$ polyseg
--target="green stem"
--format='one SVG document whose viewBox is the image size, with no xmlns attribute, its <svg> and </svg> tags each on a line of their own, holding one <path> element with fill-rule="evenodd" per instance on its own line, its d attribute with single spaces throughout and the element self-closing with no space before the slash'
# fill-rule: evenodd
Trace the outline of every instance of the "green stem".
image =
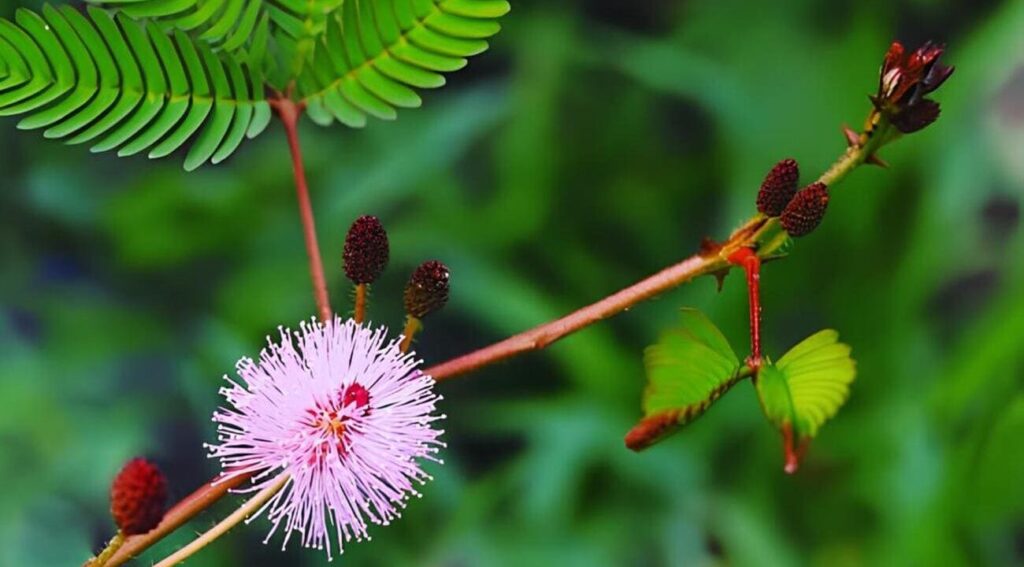
<svg viewBox="0 0 1024 567">
<path fill-rule="evenodd" d="M 119 530 L 115 536 L 109 541 L 107 545 L 101 553 L 93 559 L 87 562 L 84 567 L 104 567 L 108 561 L 121 547 L 125 541 L 125 536 L 123 532 Z"/>
</svg>

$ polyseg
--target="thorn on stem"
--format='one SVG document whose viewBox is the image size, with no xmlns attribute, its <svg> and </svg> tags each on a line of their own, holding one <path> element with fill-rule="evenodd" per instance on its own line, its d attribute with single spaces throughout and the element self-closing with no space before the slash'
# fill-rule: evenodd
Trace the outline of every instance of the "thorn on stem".
<svg viewBox="0 0 1024 567">
<path fill-rule="evenodd" d="M 876 153 L 872 153 L 865 159 L 865 163 L 878 166 L 884 168 L 888 168 L 889 164 L 878 156 Z"/>
<path fill-rule="evenodd" d="M 848 126 L 844 124 L 842 128 L 846 140 L 849 147 L 858 147 L 860 144 L 860 134 Z"/>
</svg>

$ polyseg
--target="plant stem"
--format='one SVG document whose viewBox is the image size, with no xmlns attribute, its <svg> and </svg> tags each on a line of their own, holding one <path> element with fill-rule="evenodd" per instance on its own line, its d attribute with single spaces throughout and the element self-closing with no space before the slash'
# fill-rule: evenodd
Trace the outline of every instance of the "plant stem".
<svg viewBox="0 0 1024 567">
<path fill-rule="evenodd" d="M 215 479 L 205 484 L 194 492 L 173 506 L 165 515 L 158 526 L 149 532 L 126 537 L 124 542 L 108 561 L 104 567 L 116 567 L 123 564 L 144 551 L 149 547 L 166 536 L 216 502 L 231 489 L 240 485 L 248 479 L 251 475 L 238 475 L 219 482 Z"/>
<path fill-rule="evenodd" d="M 766 219 L 758 214 L 733 233 L 727 241 L 718 245 L 713 254 L 701 253 L 692 256 L 608 297 L 561 318 L 538 326 L 489 346 L 428 368 L 424 372 L 439 381 L 466 373 L 525 352 L 542 349 L 554 342 L 589 325 L 622 312 L 640 302 L 706 274 L 721 274 L 729 269 L 728 256 L 742 247 L 757 248 L 758 238 L 778 226 L 778 218 Z M 891 125 L 873 110 L 868 116 L 863 133 L 850 139 L 847 150 L 818 180 L 831 187 L 836 184 L 857 167 L 867 162 L 884 165 L 874 154 L 881 146 L 895 139 Z M 759 257 L 773 251 L 758 249 Z M 758 339 L 755 350 L 760 351 Z"/>
<path fill-rule="evenodd" d="M 560 339 L 589 325 L 617 314 L 639 303 L 700 276 L 728 269 L 729 265 L 720 253 L 707 255 L 697 254 L 665 269 L 633 285 L 559 319 L 538 326 L 492 345 L 429 368 L 423 371 L 438 381 L 454 377 L 525 352 L 542 349 Z M 737 242 L 744 243 L 752 236 L 753 220 L 734 234 L 722 248 L 736 248 Z"/>
<path fill-rule="evenodd" d="M 760 292 L 759 288 L 761 260 L 753 248 L 742 247 L 728 257 L 729 263 L 741 267 L 745 270 L 748 294 L 751 346 L 751 354 L 747 361 L 747 365 L 756 372 L 761 365 L 762 360 L 761 343 L 761 311 Z"/>
<path fill-rule="evenodd" d="M 354 321 L 361 324 L 365 320 L 368 286 L 368 284 L 362 283 L 355 286 L 354 312 L 353 317 Z"/>
<path fill-rule="evenodd" d="M 188 544 L 155 565 L 155 567 L 170 567 L 179 563 L 191 556 L 222 535 L 246 518 L 257 511 L 286 485 L 290 478 L 287 473 L 281 473 L 274 482 L 253 496 L 244 504 L 223 520 Z"/>
<path fill-rule="evenodd" d="M 400 344 L 400 350 L 404 353 L 408 352 L 416 334 L 422 327 L 420 319 L 411 315 L 407 315 L 406 322 L 403 332 L 403 338 Z"/>
<path fill-rule="evenodd" d="M 290 148 L 300 215 L 303 226 L 304 235 L 314 296 L 321 320 L 328 321 L 334 316 L 330 306 L 323 266 L 317 239 L 313 212 L 309 194 L 298 136 L 298 122 L 302 109 L 299 103 L 281 96 L 270 101 L 280 118 L 285 130 Z"/>
<path fill-rule="evenodd" d="M 99 555 L 89 561 L 87 561 L 83 567 L 104 567 L 109 559 L 110 559 L 125 542 L 125 536 L 123 532 L 119 530 Z"/>
</svg>

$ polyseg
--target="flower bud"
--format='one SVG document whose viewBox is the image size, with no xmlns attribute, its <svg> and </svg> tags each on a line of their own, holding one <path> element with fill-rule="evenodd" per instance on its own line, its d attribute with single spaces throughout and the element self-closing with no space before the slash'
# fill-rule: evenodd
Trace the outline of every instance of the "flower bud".
<svg viewBox="0 0 1024 567">
<path fill-rule="evenodd" d="M 829 198 L 827 187 L 824 183 L 816 182 L 799 191 L 781 214 L 780 219 L 782 226 L 791 237 L 799 237 L 810 233 L 820 224 L 826 211 Z"/>
<path fill-rule="evenodd" d="M 111 486 L 111 512 L 115 522 L 123 534 L 128 535 L 143 534 L 155 528 L 164 517 L 167 498 L 167 480 L 157 466 L 142 458 L 136 458 L 129 461 L 116 476 Z"/>
<path fill-rule="evenodd" d="M 915 132 L 929 125 L 937 119 L 939 114 L 939 104 L 924 97 L 938 89 L 954 71 L 954 67 L 943 64 L 940 59 L 944 51 L 944 46 L 928 42 L 908 54 L 900 42 L 894 42 L 889 49 L 884 58 L 880 75 L 879 88 L 877 94 L 871 97 L 876 109 L 888 118 L 899 131 L 905 134 Z"/>
<path fill-rule="evenodd" d="M 389 260 L 389 244 L 387 234 L 377 217 L 366 215 L 358 218 L 354 221 L 347 234 L 343 253 L 344 267 L 347 277 L 356 284 L 369 284 L 376 280 L 384 270 Z"/>
<path fill-rule="evenodd" d="M 448 268 L 442 262 L 431 260 L 423 263 L 414 271 L 405 289 L 404 296 L 405 310 L 410 316 L 421 319 L 427 315 L 440 309 L 445 305 L 448 299 L 450 289 L 449 285 L 450 275 Z"/>
<path fill-rule="evenodd" d="M 799 171 L 797 162 L 792 159 L 784 159 L 776 164 L 767 175 L 762 183 L 757 196 L 757 207 L 760 212 L 770 217 L 775 217 L 779 216 L 796 193 L 798 185 Z"/>
</svg>

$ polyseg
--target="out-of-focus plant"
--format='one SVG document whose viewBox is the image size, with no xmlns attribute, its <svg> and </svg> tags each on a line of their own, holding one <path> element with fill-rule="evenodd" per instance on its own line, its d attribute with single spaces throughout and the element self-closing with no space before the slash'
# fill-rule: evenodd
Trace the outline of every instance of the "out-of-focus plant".
<svg viewBox="0 0 1024 567">
<path fill-rule="evenodd" d="M 220 476 L 165 511 L 166 479 L 146 460 L 132 460 L 114 481 L 111 509 L 120 531 L 89 565 L 121 565 L 236 488 L 256 494 L 221 522 L 158 564 L 173 566 L 250 516 L 265 513 L 287 542 L 294 533 L 304 546 L 322 548 L 367 536 L 368 523 L 386 524 L 398 516 L 418 484 L 430 479 L 418 464 L 442 449 L 434 383 L 549 344 L 667 290 L 706 274 L 722 280 L 733 266 L 745 271 L 749 300 L 751 352 L 742 362 L 715 324 L 699 312 L 684 309 L 681 322 L 646 351 L 648 384 L 641 421 L 625 436 L 628 448 L 642 450 L 705 413 L 715 401 L 744 379 L 751 378 L 767 420 L 782 433 L 786 472 L 795 473 L 811 439 L 845 402 L 856 371 L 849 349 L 832 329 L 816 332 L 776 360 L 761 352 L 761 263 L 786 257 L 796 238 L 812 233 L 824 219 L 832 189 L 860 164 L 884 165 L 877 151 L 902 136 L 925 128 L 939 117 L 939 104 L 929 97 L 953 72 L 939 61 L 943 48 L 930 43 L 909 53 L 897 41 L 885 55 L 873 106 L 861 131 L 844 128 L 848 150 L 827 170 L 800 190 L 797 160 L 782 160 L 768 173 L 756 197 L 757 213 L 721 242 L 705 239 L 698 253 L 600 301 L 492 345 L 422 370 L 410 349 L 424 317 L 445 306 L 451 279 L 446 265 L 431 259 L 415 269 L 405 289 L 406 330 L 395 340 L 365 322 L 370 286 L 386 268 L 390 252 L 387 234 L 376 217 L 362 216 L 353 223 L 345 243 L 344 268 L 354 287 L 354 315 L 344 321 L 331 309 L 296 127 L 302 115 L 321 125 L 366 126 L 368 116 L 394 120 L 397 109 L 421 105 L 415 89 L 443 86 L 443 73 L 460 69 L 468 57 L 484 51 L 510 6 L 503 0 L 227 1 L 98 0 L 83 13 L 68 7 L 19 10 L 14 22 L 0 20 L 0 116 L 26 115 L 17 126 L 74 144 L 91 143 L 94 152 L 116 149 L 122 157 L 148 150 L 151 158 L 165 157 L 194 139 L 185 157 L 185 170 L 226 160 L 244 140 L 261 134 L 276 112 L 288 139 L 318 318 L 270 343 L 257 359 L 238 362 L 239 381 L 222 390 L 228 406 L 215 413 L 220 438 L 209 449 L 224 467 Z"/>
</svg>

